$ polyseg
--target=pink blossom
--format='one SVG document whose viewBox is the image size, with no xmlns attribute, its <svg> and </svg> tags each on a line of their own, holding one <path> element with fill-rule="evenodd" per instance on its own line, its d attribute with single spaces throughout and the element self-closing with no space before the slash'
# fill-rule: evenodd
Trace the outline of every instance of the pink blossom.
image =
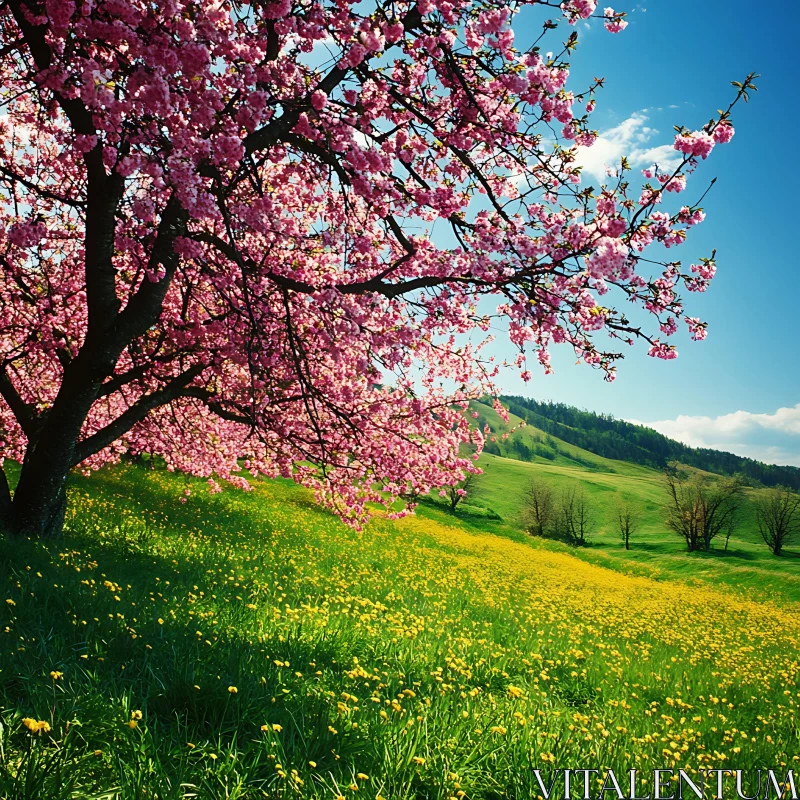
<svg viewBox="0 0 800 800">
<path fill-rule="evenodd" d="M 400 23 L 388 24 L 384 30 L 384 34 L 386 41 L 392 43 L 400 40 L 404 34 L 404 26 Z"/>
<path fill-rule="evenodd" d="M 594 12 L 597 5 L 597 0 L 567 0 L 560 6 L 567 17 L 570 24 L 574 24 L 579 19 L 588 19 Z"/>
<path fill-rule="evenodd" d="M 604 191 L 596 200 L 596 208 L 599 213 L 610 216 L 616 212 L 616 204 L 613 195 L 612 195 Z"/>
<path fill-rule="evenodd" d="M 312 93 L 311 100 L 312 105 L 315 110 L 320 111 L 326 106 L 328 101 L 328 97 L 326 93 L 320 90 L 317 90 Z"/>
<path fill-rule="evenodd" d="M 288 15 L 292 6 L 292 0 L 278 0 L 275 2 L 270 2 L 265 5 L 263 12 L 265 17 L 269 19 L 280 19 Z"/>
<path fill-rule="evenodd" d="M 714 262 L 706 262 L 708 263 L 692 264 L 690 268 L 692 272 L 697 274 L 706 281 L 710 281 L 715 276 L 716 270 L 716 266 Z"/>
<path fill-rule="evenodd" d="M 483 45 L 484 38 L 478 31 L 474 24 L 470 23 L 465 27 L 465 40 L 467 47 L 474 52 L 478 51 Z"/>
<path fill-rule="evenodd" d="M 603 237 L 596 243 L 595 252 L 587 259 L 587 266 L 589 273 L 592 277 L 612 277 L 619 273 L 624 266 L 628 255 L 628 247 L 619 238 Z"/>
<path fill-rule="evenodd" d="M 684 320 L 686 323 L 693 341 L 703 341 L 707 336 L 707 325 L 696 317 L 685 317 Z"/>
<path fill-rule="evenodd" d="M 78 153 L 87 153 L 93 150 L 97 146 L 98 138 L 96 134 L 88 135 L 79 134 L 75 136 L 75 148 Z"/>
<path fill-rule="evenodd" d="M 691 210 L 688 206 L 683 206 L 680 210 L 678 216 L 679 221 L 689 226 L 693 226 L 701 223 L 705 218 L 704 212 L 700 209 Z"/>
<path fill-rule="evenodd" d="M 671 360 L 676 358 L 678 354 L 674 347 L 658 340 L 655 340 L 648 351 L 649 356 L 665 360 Z"/>
<path fill-rule="evenodd" d="M 628 22 L 623 19 L 625 13 L 619 12 L 615 12 L 613 8 L 608 7 L 604 9 L 604 16 L 606 19 L 604 26 L 606 30 L 612 33 L 618 33 L 625 29 L 628 25 Z"/>
<path fill-rule="evenodd" d="M 214 142 L 214 155 L 217 162 L 221 164 L 226 164 L 232 166 L 240 161 L 244 154 L 244 147 L 241 140 L 238 136 L 226 135 L 219 135 Z"/>
<path fill-rule="evenodd" d="M 24 222 L 13 224 L 8 230 L 7 234 L 9 243 L 16 247 L 27 249 L 37 246 L 47 234 L 47 229 L 44 223 L 40 222 L 31 223 Z"/>
<path fill-rule="evenodd" d="M 706 159 L 713 149 L 715 142 L 713 138 L 705 131 L 696 131 L 692 133 L 677 134 L 675 140 L 674 149 L 691 156 Z"/>
<path fill-rule="evenodd" d="M 721 144 L 730 142 L 734 134 L 734 129 L 731 123 L 725 119 L 719 122 L 714 130 L 714 139 L 716 143 Z"/>
<path fill-rule="evenodd" d="M 669 192 L 679 193 L 685 190 L 686 186 L 687 180 L 685 175 L 680 174 L 666 182 L 664 189 Z"/>
</svg>

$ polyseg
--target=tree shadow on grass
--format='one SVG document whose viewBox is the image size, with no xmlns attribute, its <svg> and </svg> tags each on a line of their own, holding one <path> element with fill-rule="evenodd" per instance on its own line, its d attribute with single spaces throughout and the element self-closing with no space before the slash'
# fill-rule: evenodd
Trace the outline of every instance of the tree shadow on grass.
<svg viewBox="0 0 800 800">
<path fill-rule="evenodd" d="M 9 752 L 24 752 L 29 734 L 20 723 L 23 716 L 50 721 L 55 739 L 69 742 L 77 761 L 67 768 L 77 775 L 85 758 L 92 762 L 79 788 L 88 791 L 126 785 L 136 777 L 122 774 L 136 758 L 164 757 L 161 777 L 150 775 L 148 789 L 162 778 L 170 786 L 206 781 L 207 765 L 222 754 L 247 762 L 247 785 L 268 785 L 276 779 L 276 763 L 316 763 L 321 774 L 331 774 L 346 784 L 352 781 L 350 765 L 371 746 L 368 733 L 355 727 L 342 730 L 337 721 L 337 699 L 324 692 L 316 673 L 336 676 L 353 665 L 353 656 L 365 657 L 363 643 L 350 632 L 271 623 L 267 613 L 280 598 L 263 596 L 260 610 L 245 604 L 250 587 L 220 580 L 227 567 L 222 547 L 186 560 L 158 554 L 145 543 L 127 541 L 125 531 L 113 533 L 75 529 L 58 542 L 0 540 L 0 579 L 14 590 L 7 636 L 0 640 L 0 710 L 11 737 L 3 744 Z M 228 531 L 247 529 L 247 512 L 226 509 Z M 134 500 L 140 486 L 114 482 L 114 500 Z M 18 797 L 16 778 L 0 773 L 0 796 Z M 90 758 L 94 752 L 126 754 L 107 762 Z M 106 479 L 98 474 L 93 494 L 105 495 Z M 216 618 L 208 617 L 203 597 L 213 596 Z M 155 486 L 148 500 L 157 503 L 168 493 Z M 221 501 L 212 496 L 202 503 L 212 512 Z M 174 512 L 181 517 L 191 513 L 180 505 Z M 58 787 L 39 796 L 61 796 Z M 280 564 L 281 574 L 287 577 L 290 565 Z M 226 760 L 214 769 L 234 769 Z M 133 787 L 124 796 L 139 796 Z M 131 715 L 141 710 L 141 723 Z M 107 520 L 113 530 L 119 519 Z"/>
<path fill-rule="evenodd" d="M 718 559 L 725 560 L 731 560 L 754 561 L 759 560 L 758 554 L 745 550 L 730 548 L 726 549 L 720 548 L 713 548 L 709 551 L 699 550 L 689 554 L 693 557 L 712 560 Z"/>
</svg>

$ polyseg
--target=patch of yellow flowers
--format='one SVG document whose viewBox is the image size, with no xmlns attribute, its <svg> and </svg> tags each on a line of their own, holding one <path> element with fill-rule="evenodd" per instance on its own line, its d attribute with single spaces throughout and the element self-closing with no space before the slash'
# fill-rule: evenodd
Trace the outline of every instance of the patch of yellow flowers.
<svg viewBox="0 0 800 800">
<path fill-rule="evenodd" d="M 364 532 L 351 531 L 304 501 L 289 501 L 279 486 L 266 484 L 251 493 L 224 492 L 184 530 L 149 542 L 147 553 L 159 565 L 148 586 L 130 587 L 122 574 L 107 574 L 100 556 L 65 547 L 56 562 L 87 606 L 95 602 L 106 640 L 118 635 L 146 656 L 171 629 L 185 629 L 198 648 L 224 652 L 226 638 L 247 641 L 253 659 L 236 675 L 211 667 L 193 677 L 196 692 L 218 691 L 230 713 L 256 695 L 271 711 L 241 723 L 275 760 L 275 777 L 294 792 L 318 783 L 335 768 L 347 766 L 346 777 L 326 796 L 369 791 L 390 795 L 382 762 L 356 763 L 368 749 L 396 754 L 395 787 L 411 772 L 420 780 L 437 781 L 443 797 L 474 796 L 476 786 L 525 797 L 530 787 L 500 782 L 521 779 L 531 765 L 610 767 L 621 769 L 747 767 L 794 764 L 797 769 L 796 725 L 800 703 L 800 616 L 792 605 L 757 601 L 732 591 L 624 575 L 558 552 L 417 517 L 394 522 L 379 518 Z M 319 719 L 319 735 L 327 739 L 319 754 L 288 750 L 294 715 L 281 712 L 293 701 L 309 719 Z M 180 583 L 181 564 L 202 563 L 206 576 L 187 586 Z M 105 510 L 87 493 L 80 512 L 101 526 Z M 189 749 L 217 761 L 201 731 L 192 731 Z M 75 677 L 67 663 L 69 682 L 58 669 L 50 672 L 53 694 L 69 686 Z M 16 604 L 25 595 L 20 582 L 5 605 L 11 631 Z M 26 717 L 22 723 L 33 735 L 51 731 L 49 723 Z M 256 533 L 244 533 L 232 521 L 247 516 Z M 131 711 L 128 726 L 136 729 L 143 712 Z M 156 472 L 151 479 L 169 486 L 174 479 Z"/>
</svg>

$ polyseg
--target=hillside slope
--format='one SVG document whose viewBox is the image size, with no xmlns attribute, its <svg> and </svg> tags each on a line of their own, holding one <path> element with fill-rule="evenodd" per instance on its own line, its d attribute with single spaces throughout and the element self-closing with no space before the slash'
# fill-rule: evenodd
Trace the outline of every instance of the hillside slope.
<svg viewBox="0 0 800 800">
<path fill-rule="evenodd" d="M 481 532 L 451 518 L 376 519 L 364 532 L 353 531 L 314 505 L 308 493 L 283 481 L 259 481 L 252 492 L 227 491 L 211 496 L 199 479 L 127 465 L 73 481 L 67 534 L 62 542 L 0 540 L 0 739 L 0 797 L 232 798 L 450 798 L 523 800 L 540 794 L 532 769 L 562 764 L 612 768 L 621 776 L 635 763 L 689 768 L 787 764 L 798 751 L 795 722 L 800 626 L 796 604 L 776 594 L 763 600 L 723 586 L 620 574 L 525 538 Z M 591 480 L 637 481 L 642 478 L 582 471 Z M 578 470 L 574 467 L 507 462 L 523 469 Z M 729 730 L 752 731 L 757 716 L 759 735 L 731 737 Z"/>
<path fill-rule="evenodd" d="M 474 401 L 469 408 L 481 430 L 487 424 L 491 431 L 484 448 L 486 454 L 533 463 L 548 463 L 559 466 L 578 467 L 587 470 L 621 474 L 652 474 L 653 470 L 647 466 L 606 457 L 552 435 L 514 413 L 509 411 L 507 423 L 491 406 Z"/>
<path fill-rule="evenodd" d="M 772 556 L 759 535 L 752 501 L 765 489 L 756 485 L 746 490 L 740 520 L 727 544 L 723 536 L 713 542 L 712 553 L 687 555 L 684 541 L 665 525 L 666 490 L 662 470 L 625 461 L 607 458 L 561 440 L 511 414 L 507 423 L 489 406 L 476 403 L 470 408 L 478 425 L 488 424 L 492 433 L 478 462 L 483 472 L 461 505 L 458 513 L 462 520 L 472 521 L 478 529 L 493 530 L 493 517 L 516 530 L 522 529 L 526 493 L 533 479 L 550 486 L 558 497 L 573 488 L 583 493 L 589 504 L 591 519 L 589 540 L 592 547 L 574 550 L 577 557 L 624 571 L 633 570 L 641 574 L 667 574 L 675 577 L 726 581 L 746 568 L 753 584 L 780 590 L 784 577 L 800 589 L 800 542 L 792 542 L 781 560 Z M 640 519 L 631 550 L 622 548 L 617 527 L 616 512 L 620 504 L 628 504 Z M 426 500 L 428 506 L 441 501 L 434 495 Z"/>
<path fill-rule="evenodd" d="M 599 464 L 608 465 L 608 460 L 624 462 L 660 470 L 672 461 L 720 475 L 743 475 L 752 483 L 768 486 L 783 485 L 800 491 L 800 468 L 767 464 L 727 452 L 706 448 L 694 448 L 667 437 L 650 428 L 559 403 L 542 402 L 516 396 L 508 396 L 500 398 L 512 415 L 513 426 L 524 419 L 533 436 L 522 428 L 509 435 L 508 439 L 487 443 L 487 452 L 524 461 L 550 460 L 562 464 L 564 457 L 588 468 L 597 468 Z M 497 435 L 508 430 L 490 406 L 475 403 L 481 419 L 485 419 Z"/>
</svg>

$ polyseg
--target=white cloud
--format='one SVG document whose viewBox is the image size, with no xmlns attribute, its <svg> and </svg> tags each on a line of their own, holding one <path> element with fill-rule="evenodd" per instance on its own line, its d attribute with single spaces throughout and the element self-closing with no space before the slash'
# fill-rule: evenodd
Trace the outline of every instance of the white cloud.
<svg viewBox="0 0 800 800">
<path fill-rule="evenodd" d="M 651 140 L 660 132 L 646 125 L 648 118 L 643 111 L 635 113 L 618 125 L 602 133 L 591 147 L 579 147 L 576 162 L 583 167 L 584 174 L 590 175 L 601 183 L 607 181 L 606 167 L 618 167 L 623 156 L 627 157 L 632 167 L 646 168 L 656 163 L 665 169 L 675 168 L 680 162 L 680 154 L 675 151 L 671 144 L 651 145 Z"/>
<path fill-rule="evenodd" d="M 654 429 L 669 437 L 694 447 L 708 447 L 750 457 L 769 463 L 800 466 L 800 403 L 792 407 L 780 408 L 771 414 L 758 414 L 741 410 L 716 417 L 679 415 L 676 419 L 651 422 L 631 421 Z"/>
</svg>

